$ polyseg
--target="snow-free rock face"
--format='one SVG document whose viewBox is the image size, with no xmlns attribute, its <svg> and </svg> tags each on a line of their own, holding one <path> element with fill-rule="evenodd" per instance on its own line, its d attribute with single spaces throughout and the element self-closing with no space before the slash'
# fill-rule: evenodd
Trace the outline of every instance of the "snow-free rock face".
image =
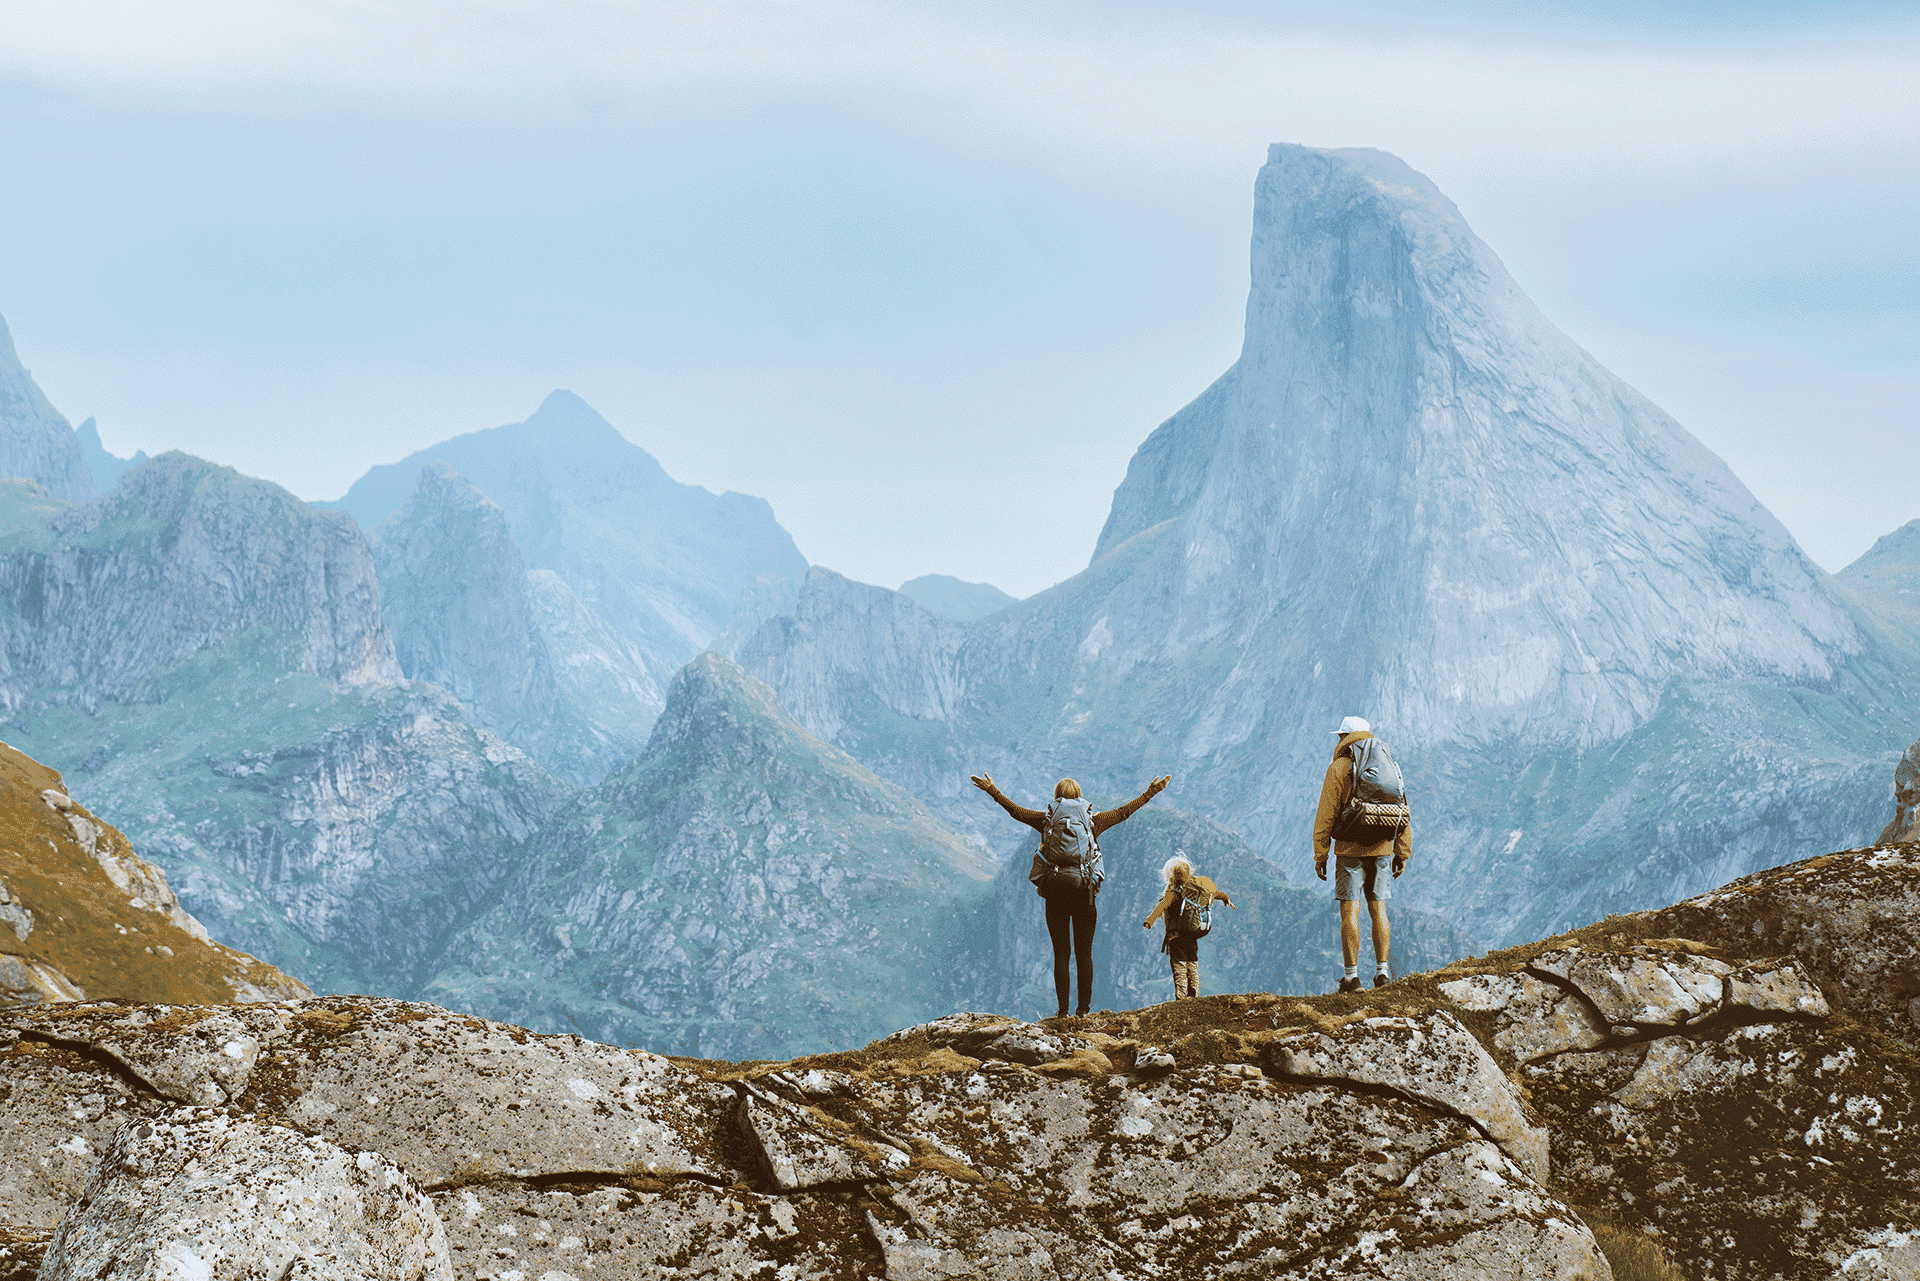
<svg viewBox="0 0 1920 1281">
<path fill-rule="evenodd" d="M 674 671 L 705 648 L 727 649 L 763 618 L 788 607 L 807 564 L 764 500 L 729 492 L 720 496 L 672 480 L 649 454 L 632 444 L 574 394 L 556 390 L 526 422 L 461 436 L 366 473 L 337 504 L 371 530 L 409 500 L 421 471 L 434 460 L 449 464 L 502 509 L 526 565 L 559 574 L 583 604 L 644 656 L 656 688 L 664 688 Z"/>
<path fill-rule="evenodd" d="M 0 478 L 21 478 L 34 481 L 63 501 L 81 504 L 94 496 L 95 486 L 72 426 L 49 402 L 20 361 L 4 318 L 0 318 Z"/>
<path fill-rule="evenodd" d="M 711 652 L 682 669 L 644 753 L 577 803 L 564 807 L 537 837 L 498 904 L 453 939 L 428 991 L 438 999 L 543 1028 L 577 1027 L 604 1038 L 705 1055 L 777 1055 L 815 1044 L 858 1044 L 887 1029 L 947 1008 L 983 982 L 990 959 L 979 946 L 992 867 L 983 856 L 934 822 L 919 802 L 798 728 L 765 687 Z"/>
<path fill-rule="evenodd" d="M 1794 957 L 1809 976 L 1835 997 L 1839 1008 L 1912 1039 L 1920 1033 L 1920 846 L 1904 844 L 1843 852 L 1752 875 L 1664 910 L 1660 918 L 1673 922 L 1675 933 L 1723 947 L 1764 949 Z"/>
<path fill-rule="evenodd" d="M 590 784 L 633 757 L 663 703 L 643 656 L 586 609 L 552 571 L 539 571 L 541 582 L 531 580 L 502 509 L 442 461 L 423 466 L 410 502 L 371 532 L 382 590 L 382 609 L 401 668 L 409 678 L 436 682 L 453 692 L 483 724 L 574 783 Z"/>
<path fill-rule="evenodd" d="M 921 796 L 958 830 L 1003 844 L 965 796 L 964 773 L 984 770 L 1026 793 L 1065 775 L 1110 796 L 1142 776 L 1172 772 L 1179 804 L 1239 829 L 1261 851 L 1303 849 L 1333 728 L 1348 713 L 1368 717 L 1407 770 L 1422 860 L 1397 892 L 1485 939 L 1517 939 L 1695 892 L 1759 867 L 1863 839 L 1886 821 L 1871 808 L 1868 782 L 1912 737 L 1906 690 L 1920 675 L 1920 649 L 1855 618 L 1855 609 L 1713 454 L 1549 324 L 1431 182 L 1389 155 L 1275 146 L 1258 178 L 1244 347 L 1233 367 L 1139 446 L 1086 572 L 968 626 L 930 617 L 903 598 L 813 572 L 789 616 L 769 622 L 740 655 L 810 729 Z"/>
<path fill-rule="evenodd" d="M 1895 812 L 1893 818 L 1878 839 L 1882 844 L 1920 840 L 1920 742 L 1916 742 L 1902 757 L 1895 774 Z"/>
<path fill-rule="evenodd" d="M 109 452 L 101 440 L 95 419 L 90 417 L 82 422 L 75 432 L 82 457 L 93 480 L 95 493 L 103 494 L 111 490 L 125 473 L 147 461 L 149 456 L 144 450 L 138 450 L 129 458 L 121 458 Z"/>
<path fill-rule="evenodd" d="M 0 690 L 9 714 L 31 701 L 66 702 L 93 712 L 104 701 L 125 702 L 153 698 L 156 678 L 205 650 L 249 633 L 277 649 L 287 667 L 334 683 L 357 684 L 401 679 L 379 611 L 379 585 L 367 546 L 349 519 L 314 511 L 277 486 L 177 453 L 167 453 L 131 473 L 109 496 L 40 521 L 17 516 L 0 547 L 0 630 L 7 668 Z"/>
<path fill-rule="evenodd" d="M 145 1254 L 104 1265 L 111 1237 L 193 1252 L 214 1278 L 249 1276 L 235 1260 L 321 1258 L 326 1249 L 397 1260 L 365 1275 L 434 1275 L 442 1240 L 455 1277 L 627 1278 L 670 1266 L 712 1278 L 938 1276 L 1184 1277 L 1199 1274 L 1364 1277 L 1390 1259 L 1398 1276 L 1471 1281 L 1536 1268 L 1575 1281 L 1607 1275 L 1591 1234 L 1485 1128 L 1500 1108 L 1525 1109 L 1503 1077 L 1466 1105 L 1435 1100 L 1419 1044 L 1364 1022 L 1331 1034 L 1368 1063 L 1366 1089 L 1324 1063 L 1302 1080 L 1272 1076 L 1254 1061 L 1283 1038 L 1177 1041 L 1166 1070 L 1131 1069 L 1139 1049 L 1116 1021 L 1077 1037 L 991 1016 L 960 1016 L 907 1030 L 828 1064 L 675 1065 L 652 1055 L 524 1032 L 418 1005 L 339 997 L 272 1007 L 256 1065 L 226 1111 L 184 1110 L 151 1085 L 175 1037 L 157 1020 L 140 1045 L 119 1011 L 84 1006 L 0 1023 L 0 1082 L 10 1104 L 0 1127 L 0 1216 L 15 1237 L 53 1239 L 46 1261 L 55 1276 L 147 1277 Z M 1446 1014 L 1418 1019 L 1422 1034 L 1466 1039 L 1447 1052 L 1486 1060 Z M 190 1030 L 206 1012 L 175 1008 L 171 1024 Z M 310 1264 L 302 1275 L 361 1275 Z"/>
<path fill-rule="evenodd" d="M 124 835 L 70 798 L 60 775 L 10 747 L 0 743 L 0 1006 L 97 998 L 194 1003 L 273 1000 L 311 995 L 305 985 L 267 964 L 211 940 L 205 927 L 182 908 L 162 871 L 136 854 Z"/>
<path fill-rule="evenodd" d="M 500 739 L 476 725 L 453 697 L 432 685 L 403 683 L 383 621 L 373 559 L 354 522 L 339 513 L 316 512 L 279 488 L 177 453 L 145 463 L 102 499 L 71 509 L 21 481 L 0 482 L 0 637 L 5 643 L 6 738 L 20 749 L 61 769 L 75 799 L 109 814 L 144 855 L 166 869 L 175 894 L 215 936 L 283 966 L 316 986 L 407 992 L 421 961 L 499 882 L 527 837 L 569 789 Z"/>
<path fill-rule="evenodd" d="M 43 1281 L 167 1281 L 182 1277 L 219 1278 L 290 1277 L 414 1281 L 453 1281 L 445 1234 L 433 1204 L 401 1169 L 371 1153 L 351 1153 L 322 1138 L 280 1126 L 235 1119 L 220 1111 L 186 1107 L 125 1127 L 96 1168 L 82 1198 L 83 1210 L 64 1219 L 39 1272 Z"/>
<path fill-rule="evenodd" d="M 1158 616 L 1133 608 L 1114 618 L 1100 662 L 1119 671 L 1177 647 L 1227 639 L 1270 646 L 1259 671 L 1229 678 L 1205 696 L 1221 712 L 1254 696 L 1274 704 L 1273 676 L 1289 673 L 1295 706 L 1365 706 L 1404 738 L 1433 742 L 1492 735 L 1555 744 L 1608 742 L 1645 721 L 1671 675 L 1825 680 L 1862 639 L 1813 566 L 1719 459 L 1569 341 L 1540 314 L 1430 181 L 1386 153 L 1274 146 L 1256 184 L 1252 276 L 1242 357 L 1221 381 L 1144 442 L 1115 498 L 1095 559 L 1169 520 L 1177 531 L 1156 550 Z M 1292 602 L 1284 635 L 1261 635 L 1282 602 Z M 1342 613 L 1310 607 L 1345 600 Z"/>
<path fill-rule="evenodd" d="M 898 589 L 900 593 L 934 614 L 963 623 L 976 621 L 1015 603 L 1016 599 L 990 584 L 970 582 L 941 574 L 929 574 L 907 581 Z"/>
<path fill-rule="evenodd" d="M 1870 549 L 1836 576 L 1843 583 L 1856 589 L 1896 598 L 1904 598 L 1907 604 L 1920 609 L 1920 544 L 1920 520 L 1914 520 L 1878 539 Z"/>
<path fill-rule="evenodd" d="M 411 1249 L 440 1225 L 454 1277 L 626 1278 L 671 1268 L 700 1276 L 1184 1278 L 1194 1276 L 1605 1278 L 1604 1252 L 1659 1250 L 1690 1273 L 1747 1281 L 1909 1276 L 1920 1252 L 1920 1150 L 1913 1145 L 1920 1020 L 1874 995 L 1877 972 L 1912 942 L 1920 920 L 1908 847 L 1852 852 L 1773 871 L 1689 903 L 1625 917 L 1349 995 L 1206 997 L 1037 1025 L 994 1013 L 951 1013 L 865 1045 L 788 1062 L 677 1061 L 395 1001 L 355 996 L 217 1008 L 77 1003 L 0 1011 L 0 1247 L 26 1258 L 150 1222 L 173 1222 L 204 1261 L 184 1210 L 200 1203 L 231 1259 L 280 1248 L 323 1216 L 282 1213 L 271 1195 L 250 1206 L 219 1191 L 207 1170 L 310 1190 L 338 1226 L 382 1186 L 403 1215 L 362 1236 L 368 1249 Z M 185 1151 L 211 1126 L 233 1140 L 109 1217 L 83 1189 L 124 1197 L 122 1167 L 156 1144 Z M 1864 981 L 1830 968 L 1850 949 L 1869 959 Z M 180 1110 L 218 1092 L 222 1112 Z"/>
</svg>

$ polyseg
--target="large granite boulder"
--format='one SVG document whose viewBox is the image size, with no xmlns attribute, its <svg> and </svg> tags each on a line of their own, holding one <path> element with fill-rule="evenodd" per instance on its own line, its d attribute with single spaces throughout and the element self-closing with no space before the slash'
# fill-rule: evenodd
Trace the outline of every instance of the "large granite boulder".
<svg viewBox="0 0 1920 1281">
<path fill-rule="evenodd" d="M 712 1277 L 1024 1276 L 1036 1266 L 1061 1277 L 1232 1275 L 1372 1276 L 1387 1242 L 1399 1276 L 1443 1278 L 1509 1275 L 1532 1260 L 1549 1260 L 1567 1278 L 1605 1276 L 1604 1263 L 1577 1215 L 1543 1188 L 1520 1101 L 1460 1023 L 1443 1014 L 1255 1037 L 1223 1061 L 1215 1034 L 1159 1037 L 1166 1071 L 1131 1070 L 1157 1052 L 1121 1023 L 1067 1030 L 985 1015 L 954 1016 L 824 1061 L 752 1065 L 677 1062 L 568 1037 L 545 1037 L 426 1006 L 366 998 L 331 998 L 234 1009 L 74 1004 L 9 1012 L 0 1044 L 6 1123 L 0 1127 L 0 1222 L 54 1238 L 51 1276 L 147 1276 L 103 1261 L 130 1242 L 152 1259 L 189 1251 L 209 1275 L 377 1275 L 622 1278 L 677 1268 Z M 180 1108 L 219 1095 L 222 1108 Z M 276 1206 L 307 1206 L 290 1222 Z"/>
<path fill-rule="evenodd" d="M 453 1281 L 445 1235 L 433 1204 L 404 1171 L 374 1152 L 351 1152 L 317 1136 L 199 1108 L 178 1108 L 124 1128 L 98 1164 L 74 1210 L 66 1216 L 46 1253 L 40 1275 L 43 1281 L 245 1281 L 291 1278 L 336 1281 Z"/>
<path fill-rule="evenodd" d="M 1649 915 L 1661 930 L 1741 954 L 1760 951 L 1793 957 L 1835 1007 L 1908 1039 L 1920 1040 L 1920 1026 L 1909 1006 L 1920 993 L 1920 846 L 1911 844 L 1845 851 L 1757 873 Z"/>
</svg>

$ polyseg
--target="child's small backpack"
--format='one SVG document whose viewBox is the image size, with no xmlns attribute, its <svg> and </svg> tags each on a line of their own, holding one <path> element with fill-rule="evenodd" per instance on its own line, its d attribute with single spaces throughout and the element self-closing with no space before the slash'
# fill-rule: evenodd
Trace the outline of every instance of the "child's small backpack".
<svg viewBox="0 0 1920 1281">
<path fill-rule="evenodd" d="M 1178 887 L 1179 902 L 1175 909 L 1176 932 L 1184 937 L 1197 939 L 1210 933 L 1212 895 L 1191 880 Z"/>
</svg>

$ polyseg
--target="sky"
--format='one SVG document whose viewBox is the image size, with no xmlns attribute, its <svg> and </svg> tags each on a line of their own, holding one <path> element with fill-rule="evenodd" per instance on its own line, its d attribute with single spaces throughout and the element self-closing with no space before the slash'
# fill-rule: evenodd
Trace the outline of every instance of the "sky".
<svg viewBox="0 0 1920 1281">
<path fill-rule="evenodd" d="M 934 571 L 1028 595 L 1083 568 L 1133 449 L 1229 366 L 1240 349 L 1253 179 L 1269 141 L 1385 148 L 1434 179 L 1552 320 L 1716 450 L 1822 566 L 1836 571 L 1920 510 L 1920 21 L 1906 4 L 1722 3 L 1023 4 L 535 2 L 0 0 L 0 311 L 42 389 L 75 422 L 92 415 L 113 451 L 183 449 L 275 481 L 308 500 L 337 498 L 364 470 L 449 436 L 525 418 L 554 387 L 573 389 L 682 481 L 765 496 L 809 560 L 886 587 Z"/>
</svg>

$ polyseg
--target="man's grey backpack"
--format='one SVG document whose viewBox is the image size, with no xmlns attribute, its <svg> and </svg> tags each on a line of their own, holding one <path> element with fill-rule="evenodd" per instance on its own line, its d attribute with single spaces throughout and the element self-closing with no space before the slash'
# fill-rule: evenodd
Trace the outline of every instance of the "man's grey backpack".
<svg viewBox="0 0 1920 1281">
<path fill-rule="evenodd" d="M 1056 798 L 1049 804 L 1039 846 L 1028 877 L 1043 897 L 1070 890 L 1096 892 L 1104 878 L 1102 857 L 1095 839 L 1092 809 L 1083 798 Z"/>
<path fill-rule="evenodd" d="M 1390 839 L 1411 822 L 1402 772 L 1384 743 L 1372 737 L 1357 740 L 1346 749 L 1352 763 L 1350 798 L 1332 826 L 1332 835 L 1337 840 L 1357 842 L 1376 842 Z"/>
<path fill-rule="evenodd" d="M 1187 881 L 1178 887 L 1179 902 L 1175 909 L 1175 932 L 1184 937 L 1196 939 L 1206 936 L 1210 932 L 1212 894 L 1192 881 Z"/>
</svg>

